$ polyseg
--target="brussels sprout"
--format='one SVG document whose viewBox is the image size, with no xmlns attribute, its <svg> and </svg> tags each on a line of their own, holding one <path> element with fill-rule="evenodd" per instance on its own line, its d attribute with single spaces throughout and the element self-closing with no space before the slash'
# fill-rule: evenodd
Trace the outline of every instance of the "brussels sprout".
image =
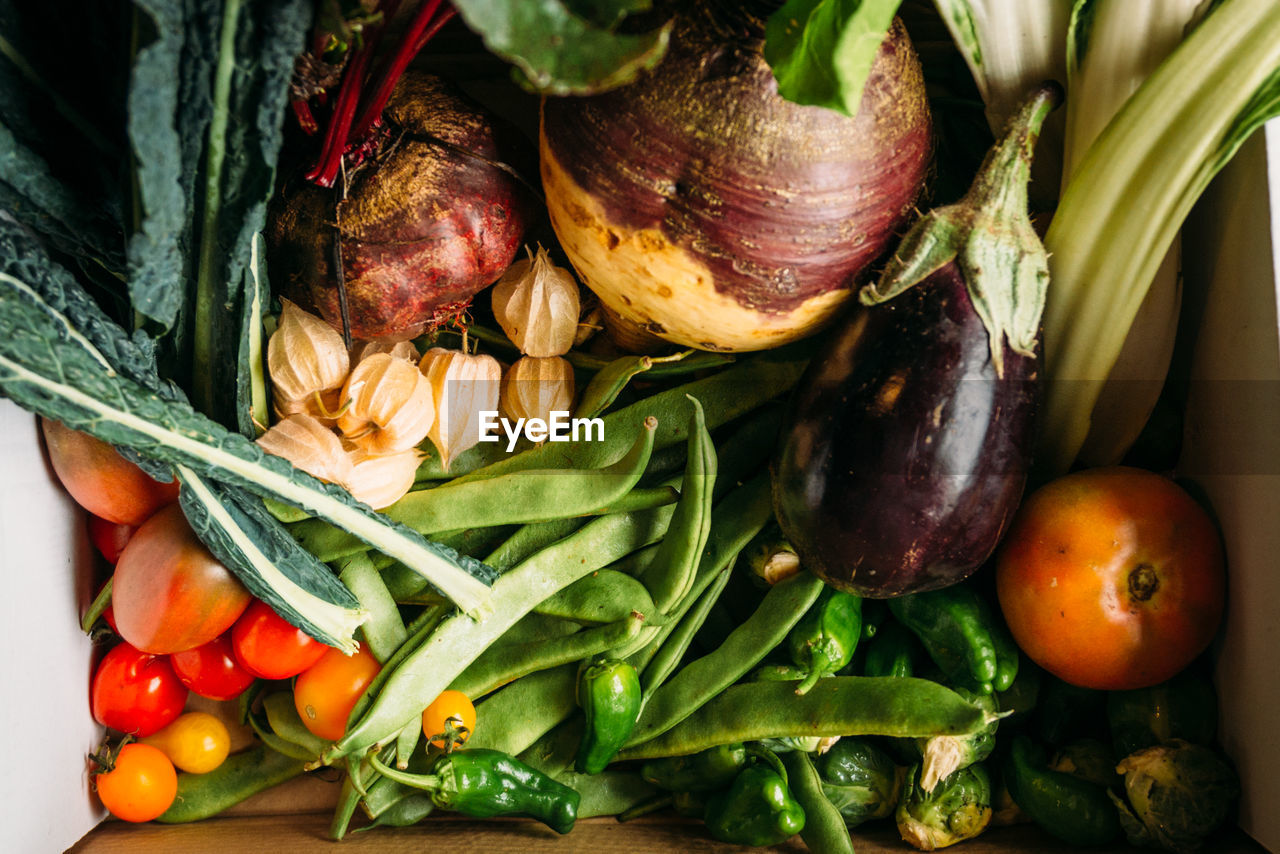
<svg viewBox="0 0 1280 854">
<path fill-rule="evenodd" d="M 898 801 L 902 786 L 903 769 L 899 768 L 885 752 L 866 739 L 846 736 L 842 738 L 827 751 L 813 760 L 821 778 L 823 791 L 829 801 L 837 807 L 848 826 L 852 828 L 865 821 L 891 815 Z"/>
<path fill-rule="evenodd" d="M 1121 760 L 1116 770 L 1123 774 L 1128 804 L 1112 792 L 1126 836 L 1132 844 L 1159 846 L 1175 852 L 1195 851 L 1205 839 L 1226 821 L 1239 794 L 1239 781 L 1233 769 L 1215 750 L 1179 739 L 1173 739 L 1165 743 L 1138 751 Z"/>
<path fill-rule="evenodd" d="M 939 782 L 957 770 L 983 760 L 990 756 L 995 744 L 995 734 L 999 721 L 994 720 L 989 724 L 974 734 L 959 736 L 938 736 L 918 739 L 917 744 L 922 758 L 919 785 L 925 792 L 931 792 Z M 997 702 L 992 694 L 976 692 L 963 687 L 953 686 L 953 690 L 970 702 L 993 713 L 998 711 Z"/>
<path fill-rule="evenodd" d="M 988 772 L 982 764 L 974 764 L 961 769 L 939 782 L 931 792 L 925 791 L 915 783 L 920 767 L 915 766 L 908 772 L 902 798 L 896 810 L 896 822 L 902 838 L 917 849 L 926 851 L 946 847 L 979 835 L 990 823 L 993 812 L 991 804 L 991 786 Z"/>
</svg>

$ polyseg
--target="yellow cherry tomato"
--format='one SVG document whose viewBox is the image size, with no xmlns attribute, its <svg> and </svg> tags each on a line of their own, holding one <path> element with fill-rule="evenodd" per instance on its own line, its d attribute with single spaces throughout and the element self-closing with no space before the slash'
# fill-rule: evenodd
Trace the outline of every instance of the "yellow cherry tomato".
<svg viewBox="0 0 1280 854">
<path fill-rule="evenodd" d="M 180 716 L 167 726 L 141 741 L 162 751 L 178 769 L 189 773 L 198 774 L 206 773 L 219 767 L 228 755 L 230 747 L 230 735 L 224 723 L 214 715 L 203 712 L 189 712 Z"/>
<path fill-rule="evenodd" d="M 444 690 L 422 713 L 423 734 L 431 739 L 431 745 L 438 747 L 446 747 L 445 738 L 435 738 L 449 732 L 448 722 L 452 722 L 452 731 L 457 734 L 456 745 L 466 741 L 476 725 L 476 712 L 474 706 L 465 694 L 454 690 Z"/>
</svg>

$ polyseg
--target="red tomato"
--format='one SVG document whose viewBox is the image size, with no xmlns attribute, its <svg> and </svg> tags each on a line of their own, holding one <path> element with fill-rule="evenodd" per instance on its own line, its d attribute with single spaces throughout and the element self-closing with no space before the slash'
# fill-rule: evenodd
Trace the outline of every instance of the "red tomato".
<svg viewBox="0 0 1280 854">
<path fill-rule="evenodd" d="M 94 774 L 96 788 L 103 805 L 117 818 L 131 822 L 143 822 L 152 820 L 163 814 L 175 800 L 177 788 L 177 776 L 173 764 L 162 751 L 150 744 L 130 743 L 121 747 L 108 770 Z"/>
<path fill-rule="evenodd" d="M 1106 690 L 1136 689 L 1161 683 L 1179 672 L 1207 647 L 1222 620 L 1225 591 L 1224 557 L 1218 533 L 1205 511 L 1172 480 L 1144 470 L 1115 467 L 1082 471 L 1047 484 L 1024 502 L 997 556 L 997 590 L 1001 607 L 1017 644 L 1040 666 L 1073 685 Z"/>
<path fill-rule="evenodd" d="M 180 652 L 205 644 L 227 630 L 246 609 L 252 597 L 239 581 L 203 546 L 190 527 L 176 503 L 160 511 L 140 527 L 122 553 L 114 572 L 112 605 L 118 630 L 123 638 L 141 650 L 156 653 Z"/>
<path fill-rule="evenodd" d="M 113 565 L 117 562 L 120 554 L 136 530 L 137 526 L 112 522 L 90 514 L 88 524 L 91 541 L 107 562 Z"/>
<path fill-rule="evenodd" d="M 298 676 L 294 688 L 295 707 L 308 730 L 319 737 L 335 742 L 344 735 L 349 716 L 359 698 L 380 670 L 380 665 L 364 647 L 350 656 L 335 648 L 326 647 L 326 651 L 316 663 Z"/>
<path fill-rule="evenodd" d="M 161 729 L 179 716 L 187 700 L 188 690 L 177 677 L 166 658 L 142 652 L 122 642 L 107 653 L 97 667 L 91 683 L 91 710 L 94 718 L 102 725 L 139 737 L 145 737 Z"/>
<path fill-rule="evenodd" d="M 134 464 L 123 457 L 110 445 L 84 433 L 68 428 L 54 420 L 42 418 L 41 423 L 52 466 L 63 486 L 77 503 L 91 513 L 110 522 L 129 525 L 140 525 L 160 508 L 177 500 L 178 483 L 159 484 Z"/>
<path fill-rule="evenodd" d="M 229 633 L 224 634 L 196 648 L 171 654 L 168 659 L 179 680 L 197 695 L 215 700 L 223 701 L 235 698 L 251 685 L 255 677 L 241 666 L 236 658 Z"/>
<path fill-rule="evenodd" d="M 237 621 L 232 629 L 231 635 L 235 656 L 244 668 L 257 677 L 276 680 L 293 677 L 315 664 L 329 647 L 317 641 L 279 616 L 271 607 L 261 600 L 254 600 Z"/>
</svg>

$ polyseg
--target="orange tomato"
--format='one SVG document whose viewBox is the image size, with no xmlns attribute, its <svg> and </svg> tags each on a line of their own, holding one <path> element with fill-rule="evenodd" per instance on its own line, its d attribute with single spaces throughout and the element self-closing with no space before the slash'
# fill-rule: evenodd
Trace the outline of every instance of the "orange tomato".
<svg viewBox="0 0 1280 854">
<path fill-rule="evenodd" d="M 139 650 L 159 654 L 182 652 L 203 645 L 230 629 L 253 599 L 250 594 L 231 573 L 205 548 L 188 524 L 179 505 L 173 504 L 156 513 L 137 530 L 121 553 L 113 576 L 112 607 L 118 633 Z"/>
<path fill-rule="evenodd" d="M 41 423 L 52 467 L 64 487 L 77 503 L 94 515 L 113 523 L 136 526 L 141 524 L 160 508 L 175 501 L 178 495 L 177 481 L 162 484 L 154 480 L 134 464 L 123 457 L 110 445 L 92 436 L 69 428 L 54 420 L 42 418 Z"/>
<path fill-rule="evenodd" d="M 1064 681 L 1082 687 L 1110 690 L 1134 689 L 1159 684 L 1179 672 L 1207 647 L 1221 623 L 1225 596 L 1224 558 L 1219 535 L 1207 513 L 1181 488 L 1164 476 L 1133 468 L 1113 467 L 1076 472 L 1042 487 L 1023 503 L 997 555 L 997 593 L 1005 618 L 1018 645 L 1035 662 Z"/>
<path fill-rule="evenodd" d="M 461 692 L 453 690 L 445 690 L 422 712 L 422 725 L 424 735 L 431 739 L 431 745 L 442 748 L 446 746 L 445 739 L 433 737 L 448 733 L 448 723 L 452 722 L 455 731 L 459 735 L 456 744 L 464 743 L 476 727 L 476 712 L 474 706 L 466 695 Z"/>
<path fill-rule="evenodd" d="M 294 686 L 295 707 L 303 723 L 311 733 L 330 741 L 338 741 L 345 733 L 348 719 L 357 701 L 380 670 L 380 665 L 368 650 L 363 647 L 349 657 L 336 648 L 328 648 L 318 661 L 298 676 Z"/>
<path fill-rule="evenodd" d="M 117 818 L 131 822 L 149 821 L 163 814 L 175 800 L 177 788 L 177 776 L 173 764 L 161 750 L 150 745 L 138 743 L 129 743 L 120 748 L 109 769 L 94 775 L 96 790 L 104 806 Z"/>
</svg>

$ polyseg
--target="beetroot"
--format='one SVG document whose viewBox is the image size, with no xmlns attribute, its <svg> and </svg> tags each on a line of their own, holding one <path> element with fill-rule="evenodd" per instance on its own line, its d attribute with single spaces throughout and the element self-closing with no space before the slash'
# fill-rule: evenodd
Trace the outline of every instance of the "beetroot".
<svg viewBox="0 0 1280 854">
<path fill-rule="evenodd" d="M 411 71 L 402 77 L 383 116 L 385 126 L 375 153 L 347 172 L 344 199 L 341 180 L 332 190 L 299 179 L 291 183 L 273 207 L 268 233 L 270 271 L 283 295 L 320 314 L 336 327 L 342 328 L 340 280 L 345 290 L 351 335 L 358 338 L 410 337 L 460 313 L 475 293 L 496 280 L 511 263 L 538 208 L 534 195 L 513 171 L 533 157 L 527 141 L 436 77 Z"/>
</svg>

